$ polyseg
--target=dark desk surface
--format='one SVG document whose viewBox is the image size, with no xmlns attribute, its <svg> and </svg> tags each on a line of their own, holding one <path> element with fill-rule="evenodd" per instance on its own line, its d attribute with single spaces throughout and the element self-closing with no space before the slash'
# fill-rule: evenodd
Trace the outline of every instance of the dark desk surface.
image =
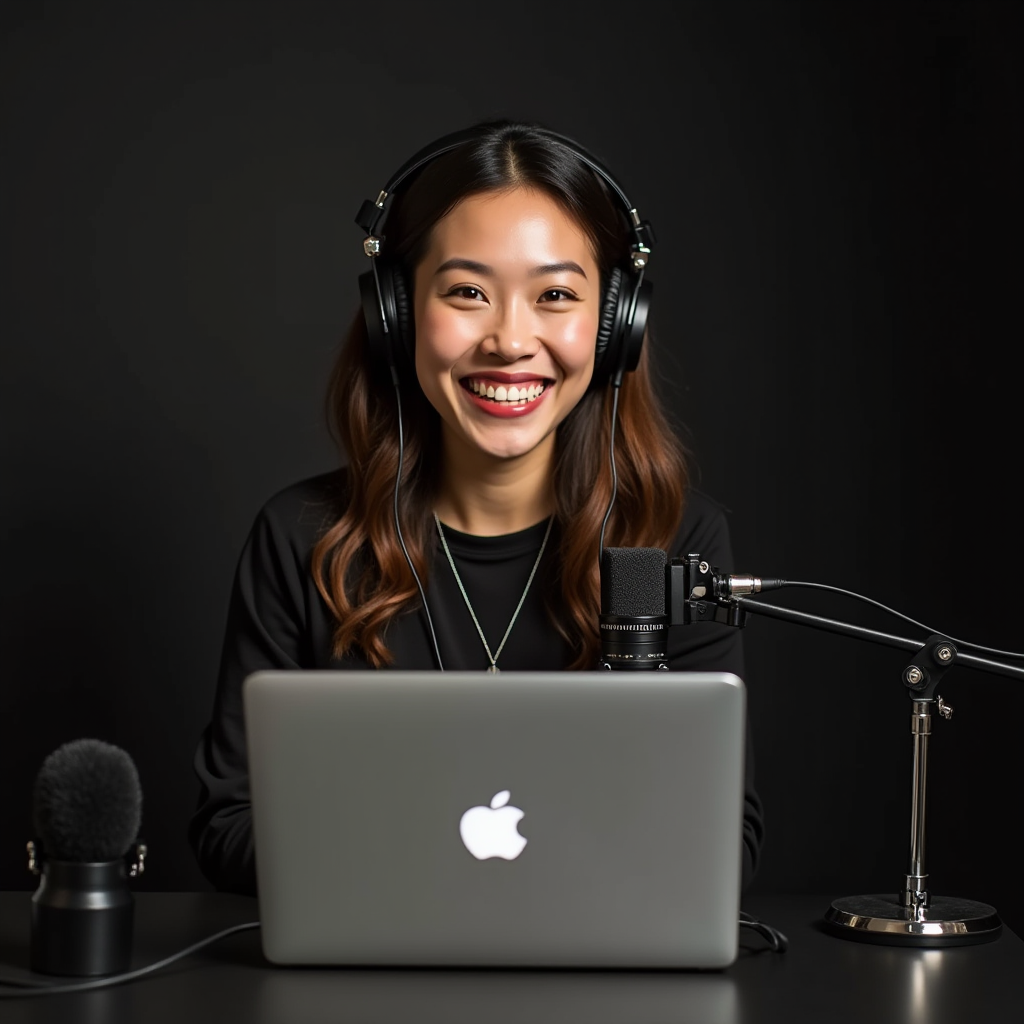
<svg viewBox="0 0 1024 1024">
<path fill-rule="evenodd" d="M 692 1021 L 700 1024 L 777 1022 L 846 1024 L 983 1024 L 1024 1019 L 1024 942 L 1006 929 L 996 942 L 938 950 L 897 948 L 843 940 L 822 932 L 817 924 L 832 897 L 789 896 L 748 898 L 743 908 L 786 932 L 791 944 L 785 955 L 768 952 L 759 938 L 743 934 L 740 958 L 729 970 L 714 973 L 638 972 L 290 969 L 272 967 L 263 959 L 258 931 L 236 934 L 150 977 L 94 993 L 0 1000 L 0 1019 L 6 1024 L 53 1021 L 62 1024 L 200 1024 L 229 1021 L 249 1024 L 371 1022 L 501 1024 L 506 1021 L 637 1024 Z M 137 893 L 134 967 L 151 963 L 231 925 L 257 919 L 256 901 L 217 893 Z M 0 974 L 27 978 L 30 893 L 0 892 Z"/>
</svg>

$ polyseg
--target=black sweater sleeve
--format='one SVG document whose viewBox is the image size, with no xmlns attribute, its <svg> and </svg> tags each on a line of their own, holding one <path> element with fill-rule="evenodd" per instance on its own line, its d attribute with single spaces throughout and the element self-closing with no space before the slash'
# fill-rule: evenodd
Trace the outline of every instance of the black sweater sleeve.
<svg viewBox="0 0 1024 1024">
<path fill-rule="evenodd" d="M 691 671 L 731 671 L 747 682 L 743 653 L 742 630 L 717 623 L 699 623 L 694 625 L 672 627 L 669 632 L 669 662 L 673 669 Z M 699 553 L 703 559 L 725 572 L 735 571 L 727 521 L 723 509 L 698 491 L 691 491 L 683 521 L 670 557 L 683 557 L 690 553 Z M 754 752 L 748 720 L 746 736 L 743 832 L 743 886 L 747 887 L 756 873 L 764 833 L 762 805 L 754 786 Z"/>
<path fill-rule="evenodd" d="M 309 596 L 306 581 L 309 553 L 298 549 L 293 517 L 272 501 L 260 512 L 241 554 L 234 579 L 212 720 L 201 736 L 194 762 L 201 788 L 199 804 L 189 826 L 189 839 L 203 874 L 218 889 L 248 894 L 256 892 L 255 862 L 241 685 L 247 675 L 259 669 L 293 669 L 309 666 L 307 621 Z M 284 503 L 290 512 L 292 503 Z"/>
</svg>

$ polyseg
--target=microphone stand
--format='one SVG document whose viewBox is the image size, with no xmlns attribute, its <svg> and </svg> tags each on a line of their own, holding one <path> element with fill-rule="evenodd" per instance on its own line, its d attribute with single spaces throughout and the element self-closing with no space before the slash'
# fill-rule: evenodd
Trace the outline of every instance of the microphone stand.
<svg viewBox="0 0 1024 1024">
<path fill-rule="evenodd" d="M 823 919 L 829 932 L 844 938 L 882 944 L 924 947 L 943 947 L 992 941 L 998 937 L 1003 926 L 993 906 L 976 901 L 932 895 L 927 888 L 928 877 L 924 865 L 928 749 L 933 708 L 947 720 L 953 711 L 936 692 L 941 679 L 955 662 L 987 672 L 1024 680 L 1024 668 L 960 652 L 951 640 L 935 633 L 925 643 L 741 596 L 724 597 L 716 570 L 692 553 L 687 559 L 673 559 L 667 570 L 671 624 L 689 624 L 711 620 L 742 628 L 750 612 L 914 652 L 901 677 L 912 703 L 910 729 L 913 740 L 913 766 L 909 864 L 899 893 L 843 897 L 832 902 Z"/>
</svg>

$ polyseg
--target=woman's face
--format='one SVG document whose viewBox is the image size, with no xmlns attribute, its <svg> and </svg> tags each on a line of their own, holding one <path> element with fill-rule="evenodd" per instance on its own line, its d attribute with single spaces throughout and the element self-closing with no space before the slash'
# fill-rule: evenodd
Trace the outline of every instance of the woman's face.
<svg viewBox="0 0 1024 1024">
<path fill-rule="evenodd" d="M 433 227 L 427 252 L 414 273 L 415 369 L 424 393 L 442 418 L 448 449 L 473 449 L 501 460 L 538 452 L 553 455 L 555 430 L 585 393 L 592 375 L 600 310 L 599 269 L 584 233 L 553 198 L 537 190 L 519 188 L 509 191 L 469 196 Z"/>
</svg>

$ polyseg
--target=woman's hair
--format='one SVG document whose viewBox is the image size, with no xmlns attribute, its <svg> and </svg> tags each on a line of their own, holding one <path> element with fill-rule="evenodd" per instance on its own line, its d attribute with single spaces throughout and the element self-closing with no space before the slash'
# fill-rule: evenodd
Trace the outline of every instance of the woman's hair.
<svg viewBox="0 0 1024 1024">
<path fill-rule="evenodd" d="M 312 552 L 313 580 L 338 623 L 334 636 L 335 658 L 357 647 L 375 668 L 392 662 L 385 635 L 389 622 L 419 605 L 418 589 L 401 546 L 392 514 L 393 493 L 399 466 L 399 419 L 387 370 L 369 351 L 362 311 L 358 312 L 331 374 L 327 399 L 331 431 L 348 456 L 350 498 L 343 514 L 322 536 Z M 387 220 L 388 256 L 402 265 L 409 283 L 428 246 L 432 227 L 467 196 L 525 187 L 548 193 L 578 223 L 591 244 L 604 284 L 612 267 L 627 262 L 630 234 L 624 211 L 599 176 L 577 156 L 534 125 L 494 122 L 477 126 L 478 134 L 465 144 L 429 162 L 395 198 Z M 600 579 L 598 554 L 601 526 L 613 488 L 609 457 L 612 388 L 590 389 L 557 429 L 554 489 L 560 536 L 558 594 L 549 595 L 547 614 L 576 654 L 571 668 L 593 668 L 599 656 Z M 606 546 L 668 547 L 679 525 L 686 486 L 684 449 L 669 427 L 654 391 L 646 343 L 636 370 L 624 378 L 620 391 L 615 448 L 618 494 L 604 534 Z M 420 580 L 426 579 L 433 543 L 433 510 L 440 473 L 440 418 L 416 384 L 401 387 L 404 457 L 398 502 L 403 538 Z"/>
</svg>

